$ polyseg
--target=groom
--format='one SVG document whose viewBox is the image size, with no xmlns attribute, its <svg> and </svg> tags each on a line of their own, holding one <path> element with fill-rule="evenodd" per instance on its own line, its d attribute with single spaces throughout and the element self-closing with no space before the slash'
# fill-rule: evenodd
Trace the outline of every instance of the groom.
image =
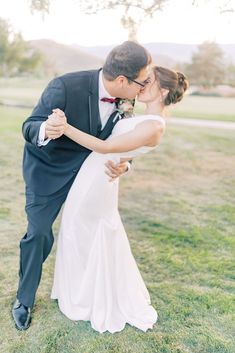
<svg viewBox="0 0 235 353">
<path fill-rule="evenodd" d="M 23 124 L 23 133 L 25 140 L 23 167 L 23 173 L 26 186 L 26 210 L 28 222 L 27 231 L 20 243 L 20 254 L 19 285 L 14 305 L 12 311 L 13 318 L 17 329 L 24 330 L 29 327 L 31 319 L 31 310 L 34 304 L 36 292 L 40 281 L 43 264 L 50 252 L 54 241 L 52 230 L 53 223 L 57 216 L 73 182 L 81 166 L 91 152 L 85 148 L 77 144 L 63 135 L 65 124 L 64 117 L 56 121 L 50 118 L 53 109 L 58 108 L 65 112 L 70 124 L 94 136 L 105 139 L 110 135 L 115 123 L 115 107 L 116 97 L 134 99 L 147 82 L 148 74 L 148 68 L 151 58 L 146 49 L 136 43 L 127 41 L 113 49 L 108 56 L 102 69 L 89 71 L 70 73 L 52 80 L 44 91 L 32 114 Z M 116 178 L 126 172 L 127 168 L 126 162 L 115 165 L 110 162 L 107 166 L 107 174 L 112 178 Z"/>
</svg>

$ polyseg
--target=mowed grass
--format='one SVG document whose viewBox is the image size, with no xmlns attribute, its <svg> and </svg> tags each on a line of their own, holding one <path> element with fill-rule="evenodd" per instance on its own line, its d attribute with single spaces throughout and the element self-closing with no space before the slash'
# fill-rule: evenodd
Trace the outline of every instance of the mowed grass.
<svg viewBox="0 0 235 353">
<path fill-rule="evenodd" d="M 184 118 L 207 119 L 212 120 L 235 121 L 235 98 L 217 97 L 203 97 L 186 95 L 182 101 L 178 104 L 169 108 L 169 115 Z M 6 79 L 0 78 L 0 102 L 30 106 L 34 106 L 37 102 L 43 90 L 51 79 L 33 78 L 12 78 Z M 142 105 L 136 102 L 136 111 L 142 113 L 143 111 Z"/>
<path fill-rule="evenodd" d="M 153 306 L 158 310 L 159 319 L 153 330 L 145 333 L 127 325 L 122 332 L 114 334 L 106 333 L 100 334 L 91 329 L 90 322 L 71 322 L 61 314 L 55 301 L 50 300 L 56 244 L 45 265 L 42 279 L 33 313 L 33 320 L 30 329 L 24 333 L 16 331 L 9 311 L 14 298 L 17 285 L 18 257 L 18 243 L 25 231 L 26 223 L 24 212 L 24 187 L 21 174 L 23 140 L 21 136 L 21 123 L 30 112 L 21 110 L 0 108 L 0 152 L 1 183 L 0 226 L 1 235 L 0 252 L 0 305 L 1 309 L 0 322 L 1 331 L 0 340 L 0 353 L 7 353 L 154 353 L 235 353 L 235 283 L 234 266 L 235 244 L 235 209 L 234 205 L 235 187 L 234 177 L 235 147 L 233 131 L 207 130 L 200 128 L 176 127 L 169 126 L 161 145 L 155 152 L 135 160 L 131 174 L 121 179 L 120 192 L 120 210 L 128 235 L 133 253 L 151 296 Z M 55 226 L 55 234 L 58 229 L 58 220 Z"/>
<path fill-rule="evenodd" d="M 235 98 L 223 97 L 204 97 L 185 95 L 181 102 L 171 106 L 167 107 L 166 113 L 170 116 L 184 118 L 188 118 L 208 120 L 231 121 L 235 121 Z M 137 102 L 136 109 L 136 113 L 144 113 L 144 105 Z"/>
<path fill-rule="evenodd" d="M 28 78 L 12 78 L 6 79 L 0 78 L 0 102 L 6 103 L 23 105 L 30 106 L 34 106 L 37 102 L 43 90 L 48 83 L 50 79 Z"/>
<path fill-rule="evenodd" d="M 235 121 L 235 98 L 223 97 L 214 97 L 192 96 L 186 95 L 182 101 L 178 104 L 174 105 L 169 109 L 170 115 L 178 117 L 194 118 L 199 119 L 219 120 L 226 121 Z"/>
</svg>

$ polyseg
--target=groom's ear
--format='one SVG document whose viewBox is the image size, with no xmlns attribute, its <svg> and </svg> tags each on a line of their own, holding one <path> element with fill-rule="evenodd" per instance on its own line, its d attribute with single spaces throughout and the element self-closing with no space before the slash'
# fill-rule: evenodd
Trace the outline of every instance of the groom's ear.
<svg viewBox="0 0 235 353">
<path fill-rule="evenodd" d="M 121 86 L 126 83 L 126 79 L 125 76 L 121 75 L 119 75 L 119 77 L 118 75 L 114 81 L 115 82 Z"/>
</svg>

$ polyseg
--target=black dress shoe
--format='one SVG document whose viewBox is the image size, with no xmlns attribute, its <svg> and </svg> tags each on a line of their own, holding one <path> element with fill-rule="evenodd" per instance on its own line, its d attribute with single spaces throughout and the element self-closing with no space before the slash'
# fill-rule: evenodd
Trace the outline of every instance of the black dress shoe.
<svg viewBox="0 0 235 353">
<path fill-rule="evenodd" d="M 18 299 L 17 298 L 13 306 L 12 313 L 13 318 L 15 323 L 16 328 L 19 330 L 25 330 L 29 328 L 31 320 L 31 309 L 28 307 L 27 307 L 20 303 Z"/>
</svg>

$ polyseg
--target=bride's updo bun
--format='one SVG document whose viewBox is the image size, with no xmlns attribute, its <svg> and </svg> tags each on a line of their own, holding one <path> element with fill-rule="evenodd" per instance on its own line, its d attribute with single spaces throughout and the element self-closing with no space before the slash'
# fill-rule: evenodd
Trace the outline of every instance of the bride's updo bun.
<svg viewBox="0 0 235 353">
<path fill-rule="evenodd" d="M 155 76 L 155 77 L 159 84 L 160 88 L 161 88 L 169 90 L 169 92 L 165 98 L 164 100 L 164 104 L 165 106 L 169 106 L 171 104 L 175 104 L 180 101 L 181 101 L 185 92 L 188 88 L 189 84 L 184 74 L 183 73 L 166 68 L 158 66 L 154 66 L 153 69 Z"/>
</svg>

